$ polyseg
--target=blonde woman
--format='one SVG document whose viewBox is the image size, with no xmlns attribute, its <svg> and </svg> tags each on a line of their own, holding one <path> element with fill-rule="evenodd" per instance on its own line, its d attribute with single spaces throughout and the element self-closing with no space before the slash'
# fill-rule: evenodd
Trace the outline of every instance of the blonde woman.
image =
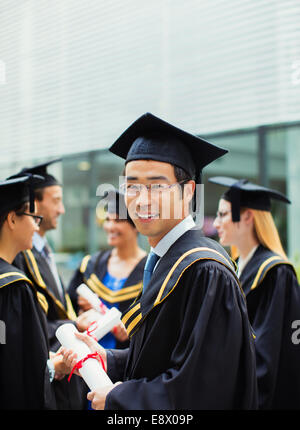
<svg viewBox="0 0 300 430">
<path fill-rule="evenodd" d="M 221 245 L 231 247 L 232 257 L 237 263 L 238 275 L 245 294 L 250 321 L 256 336 L 256 354 L 260 409 L 300 409 L 300 374 L 299 370 L 300 356 L 300 349 L 292 343 L 292 322 L 300 319 L 300 289 L 293 266 L 288 260 L 281 243 L 280 238 L 271 213 L 271 200 L 275 199 L 287 203 L 291 203 L 283 194 L 252 183 L 244 179 L 240 180 L 224 177 L 213 177 L 209 181 L 229 188 L 220 200 L 216 219 L 214 225 L 217 230 Z"/>
</svg>

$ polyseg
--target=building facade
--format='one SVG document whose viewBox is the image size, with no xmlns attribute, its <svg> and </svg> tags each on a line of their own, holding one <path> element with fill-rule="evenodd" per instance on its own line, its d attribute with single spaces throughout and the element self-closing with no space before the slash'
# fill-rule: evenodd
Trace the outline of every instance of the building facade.
<svg viewBox="0 0 300 430">
<path fill-rule="evenodd" d="M 67 216 L 62 218 L 58 231 L 52 233 L 57 250 L 69 253 L 90 252 L 105 244 L 105 236 L 95 222 L 96 190 L 100 183 L 118 184 L 117 177 L 122 173 L 122 162 L 106 150 L 125 128 L 140 115 L 148 111 L 192 133 L 205 137 L 231 152 L 208 168 L 204 174 L 206 215 L 212 217 L 215 213 L 220 191 L 207 183 L 207 176 L 219 174 L 244 177 L 287 193 L 293 203 L 290 208 L 274 207 L 275 218 L 290 257 L 295 259 L 300 250 L 300 200 L 298 191 L 300 186 L 300 0 L 140 0 L 90 0 L 83 2 L 76 0 L 46 0 L 34 1 L 2 0 L 0 18 L 0 134 L 1 156 L 0 163 L 2 179 L 22 167 L 61 156 L 65 158 L 62 164 L 53 166 L 53 171 L 62 179 Z"/>
</svg>

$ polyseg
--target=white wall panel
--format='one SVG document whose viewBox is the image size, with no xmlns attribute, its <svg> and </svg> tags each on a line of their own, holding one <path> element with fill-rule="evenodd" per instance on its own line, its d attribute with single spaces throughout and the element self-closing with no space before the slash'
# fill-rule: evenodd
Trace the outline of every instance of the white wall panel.
<svg viewBox="0 0 300 430">
<path fill-rule="evenodd" d="M 36 0 L 0 0 L 0 59 L 6 64 L 6 84 L 0 84 L 0 138 L 2 175 L 26 163 L 57 156 L 108 147 L 130 122 L 147 110 L 195 133 L 208 133 L 272 123 L 299 120 L 300 86 L 292 81 L 293 66 L 300 61 L 300 0 L 151 0 Z"/>
</svg>

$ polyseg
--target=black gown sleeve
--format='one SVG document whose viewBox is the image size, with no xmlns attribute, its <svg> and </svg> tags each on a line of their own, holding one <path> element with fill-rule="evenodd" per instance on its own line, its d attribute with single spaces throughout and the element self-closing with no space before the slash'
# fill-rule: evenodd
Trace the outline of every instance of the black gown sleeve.
<svg viewBox="0 0 300 430">
<path fill-rule="evenodd" d="M 153 378 L 131 379 L 115 387 L 108 395 L 106 399 L 105 409 L 169 410 L 180 409 L 242 409 L 251 406 L 256 407 L 255 357 L 253 338 L 248 319 L 245 300 L 234 277 L 217 263 L 211 262 L 194 266 L 183 275 L 177 292 L 180 296 L 180 307 L 168 311 L 176 314 L 181 321 L 175 348 L 171 351 L 167 367 Z M 159 359 L 160 351 L 165 340 L 162 325 L 160 334 L 158 328 L 154 343 L 147 348 L 147 344 L 151 339 L 145 339 L 142 349 L 149 351 L 145 360 L 150 365 Z M 174 291 L 164 303 L 168 303 Z M 165 325 L 169 317 L 164 316 Z M 164 311 L 162 303 L 160 312 Z"/>
<path fill-rule="evenodd" d="M 300 356 L 299 346 L 294 345 L 291 338 L 293 321 L 300 320 L 300 288 L 296 277 L 291 267 L 287 265 L 278 265 L 270 270 L 263 282 L 247 296 L 249 315 L 256 337 L 255 343 L 256 349 L 257 372 L 260 409 L 300 409 L 300 374 L 299 370 Z"/>
<path fill-rule="evenodd" d="M 125 370 L 128 357 L 128 353 L 129 349 L 127 348 L 125 349 L 113 349 L 107 350 L 107 373 L 113 383 L 120 381 L 123 381 L 124 377 Z"/>
<path fill-rule="evenodd" d="M 24 281 L 18 281 L 13 284 L 0 288 L 0 319 L 5 323 L 6 331 L 6 343 L 0 346 L 0 408 L 5 409 L 43 409 L 47 407 L 46 402 L 50 402 L 51 392 L 49 373 L 47 365 L 48 353 L 48 347 L 45 333 L 41 321 L 38 309 L 39 305 L 30 288 Z"/>
<path fill-rule="evenodd" d="M 76 292 L 77 287 L 81 284 L 84 283 L 83 275 L 78 268 L 74 273 L 70 281 L 68 286 L 67 291 L 69 295 L 75 312 L 76 312 L 77 315 L 79 311 L 78 300 L 78 296 Z"/>
</svg>

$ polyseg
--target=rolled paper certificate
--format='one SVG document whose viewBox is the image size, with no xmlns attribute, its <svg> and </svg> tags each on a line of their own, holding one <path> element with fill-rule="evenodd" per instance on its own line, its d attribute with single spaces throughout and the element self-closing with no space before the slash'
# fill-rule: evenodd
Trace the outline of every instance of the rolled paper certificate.
<svg viewBox="0 0 300 430">
<path fill-rule="evenodd" d="M 79 372 L 89 388 L 93 391 L 98 388 L 112 384 L 112 382 L 106 373 L 103 369 L 99 361 L 94 358 L 89 358 L 83 362 Z M 66 323 L 60 326 L 56 331 L 56 336 L 62 346 L 72 350 L 76 353 L 78 358 L 78 362 L 86 358 L 91 352 L 88 346 L 84 342 L 80 340 L 75 336 L 75 332 L 78 332 L 76 328 L 73 324 Z"/>
<path fill-rule="evenodd" d="M 101 320 L 104 316 L 104 314 L 101 314 L 94 309 L 93 308 L 83 313 L 83 314 L 87 320 L 88 323 L 92 323 L 93 321 L 97 321 Z"/>
<path fill-rule="evenodd" d="M 77 294 L 81 296 L 87 300 L 92 306 L 94 309 L 102 314 L 104 314 L 106 310 L 105 306 L 99 298 L 89 287 L 84 284 L 81 284 L 76 290 Z"/>
<path fill-rule="evenodd" d="M 106 314 L 102 316 L 99 320 L 94 322 L 93 325 L 94 329 L 90 332 L 98 341 L 114 328 L 114 327 L 120 323 L 121 313 L 117 308 L 114 307 L 108 310 L 107 310 Z"/>
</svg>

